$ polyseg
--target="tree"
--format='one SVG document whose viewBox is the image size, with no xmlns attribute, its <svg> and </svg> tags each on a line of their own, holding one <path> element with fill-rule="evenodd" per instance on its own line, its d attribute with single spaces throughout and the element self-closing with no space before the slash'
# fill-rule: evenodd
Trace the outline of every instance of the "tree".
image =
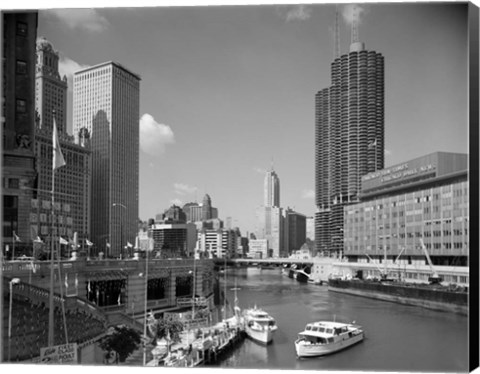
<svg viewBox="0 0 480 374">
<path fill-rule="evenodd" d="M 109 353 L 113 351 L 117 353 L 120 362 L 124 362 L 128 357 L 132 353 L 139 348 L 141 341 L 141 335 L 135 330 L 127 326 L 122 325 L 113 327 L 105 337 L 101 341 L 99 345 L 101 348 Z"/>
<path fill-rule="evenodd" d="M 170 345 L 181 341 L 180 334 L 184 329 L 183 323 L 177 319 L 171 316 L 156 320 L 153 324 L 151 330 L 154 334 L 154 338 L 159 340 L 163 338 L 167 341 L 169 348 Z"/>
</svg>

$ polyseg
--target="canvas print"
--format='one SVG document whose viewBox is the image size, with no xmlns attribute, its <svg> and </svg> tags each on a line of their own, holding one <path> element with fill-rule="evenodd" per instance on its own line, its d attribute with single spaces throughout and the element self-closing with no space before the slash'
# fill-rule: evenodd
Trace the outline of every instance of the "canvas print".
<svg viewBox="0 0 480 374">
<path fill-rule="evenodd" d="M 3 128 L 2 173 L 3 224 L 1 275 L 1 361 L 6 364 L 64 365 L 194 368 L 396 372 L 465 372 L 472 368 L 469 301 L 472 279 L 470 248 L 469 99 L 470 56 L 478 47 L 478 8 L 468 3 L 320 3 L 286 5 L 264 4 L 2 10 L 2 116 Z M 472 21 L 477 23 L 477 45 L 472 44 Z"/>
</svg>

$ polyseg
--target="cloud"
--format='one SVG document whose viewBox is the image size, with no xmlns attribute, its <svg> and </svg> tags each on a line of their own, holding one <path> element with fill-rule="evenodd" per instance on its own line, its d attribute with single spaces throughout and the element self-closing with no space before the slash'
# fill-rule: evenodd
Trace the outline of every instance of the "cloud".
<svg viewBox="0 0 480 374">
<path fill-rule="evenodd" d="M 343 7 L 342 11 L 342 15 L 345 22 L 349 25 L 351 25 L 353 21 L 354 17 L 354 10 L 356 10 L 356 14 L 357 22 L 358 25 L 362 23 L 362 15 L 366 14 L 368 13 L 367 9 L 356 4 L 348 4 Z"/>
<path fill-rule="evenodd" d="M 170 203 L 174 205 L 181 206 L 185 205 L 184 204 L 180 199 L 174 199 L 170 200 Z"/>
<path fill-rule="evenodd" d="M 266 172 L 266 170 L 259 167 L 254 167 L 253 170 L 257 173 L 261 174 L 265 174 Z"/>
<path fill-rule="evenodd" d="M 302 192 L 302 198 L 305 199 L 314 199 L 315 197 L 315 192 L 312 190 L 311 189 L 309 190 L 304 189 Z"/>
<path fill-rule="evenodd" d="M 175 193 L 181 195 L 192 194 L 196 192 L 197 191 L 197 187 L 193 186 L 189 186 L 185 184 L 181 183 L 175 183 L 174 186 Z"/>
<path fill-rule="evenodd" d="M 277 12 L 281 18 L 285 19 L 288 22 L 298 20 L 302 21 L 311 18 L 312 8 L 306 5 L 294 5 L 292 6 L 277 6 Z"/>
<path fill-rule="evenodd" d="M 108 28 L 110 24 L 106 18 L 98 13 L 98 11 L 94 9 L 51 9 L 49 10 L 45 10 L 46 15 L 55 18 L 64 24 L 64 25 L 73 30 L 77 29 L 89 32 L 103 32 Z"/>
<path fill-rule="evenodd" d="M 151 115 L 146 113 L 140 118 L 140 147 L 142 151 L 154 157 L 162 155 L 165 151 L 166 145 L 175 143 L 174 134 L 170 127 L 168 125 L 157 123 Z"/>
<path fill-rule="evenodd" d="M 61 51 L 59 54 L 59 73 L 62 78 L 66 74 L 68 81 L 68 86 L 69 90 L 73 90 L 73 74 L 77 71 L 89 67 L 89 65 L 80 64 L 64 55 Z"/>
</svg>

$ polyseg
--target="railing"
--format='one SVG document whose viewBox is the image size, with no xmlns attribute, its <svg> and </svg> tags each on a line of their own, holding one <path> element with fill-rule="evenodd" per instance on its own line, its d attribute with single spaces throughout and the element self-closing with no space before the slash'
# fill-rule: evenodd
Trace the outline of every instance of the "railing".
<svg viewBox="0 0 480 374">
<path fill-rule="evenodd" d="M 183 298 L 177 298 L 177 306 L 193 306 L 191 305 L 200 306 L 206 306 L 208 303 L 206 298 L 204 297 L 189 298 L 185 298 L 181 297 Z"/>
</svg>

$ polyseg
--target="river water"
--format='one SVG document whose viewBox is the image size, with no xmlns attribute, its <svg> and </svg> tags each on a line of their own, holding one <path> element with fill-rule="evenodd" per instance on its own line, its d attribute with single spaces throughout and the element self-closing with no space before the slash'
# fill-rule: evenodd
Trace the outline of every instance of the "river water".
<svg viewBox="0 0 480 374">
<path fill-rule="evenodd" d="M 366 371 L 451 372 L 466 372 L 468 368 L 468 317 L 449 313 L 426 310 L 426 309 L 331 292 L 324 286 L 299 283 L 295 280 L 282 275 L 280 269 L 266 270 L 255 268 L 233 269 L 227 271 L 227 298 L 231 304 L 235 298 L 233 288 L 237 288 L 237 295 L 241 309 L 256 306 L 264 309 L 276 319 L 278 327 L 274 340 L 270 345 L 264 346 L 247 339 L 219 365 L 225 368 L 256 369 L 282 369 Z M 322 320 L 334 320 L 341 322 L 355 322 L 363 326 L 366 334 L 364 341 L 344 351 L 325 357 L 297 359 L 293 341 L 308 322 Z"/>
</svg>

